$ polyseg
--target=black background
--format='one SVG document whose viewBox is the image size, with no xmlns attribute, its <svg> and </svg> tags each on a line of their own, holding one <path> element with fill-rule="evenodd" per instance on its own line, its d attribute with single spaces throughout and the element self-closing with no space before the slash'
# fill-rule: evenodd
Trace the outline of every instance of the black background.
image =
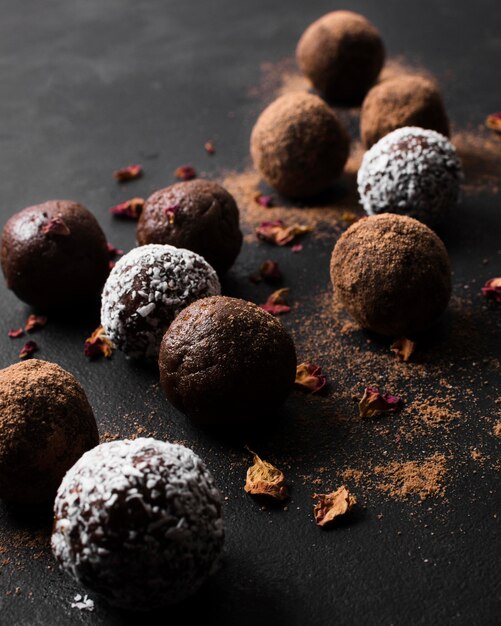
<svg viewBox="0 0 501 626">
<path fill-rule="evenodd" d="M 498 1 L 412 0 L 359 1 L 338 6 L 328 2 L 213 0 L 182 1 L 102 0 L 69 1 L 1 0 L 0 23 L 0 195 L 1 225 L 15 211 L 50 198 L 71 198 L 95 212 L 111 242 L 128 251 L 134 244 L 134 225 L 113 220 L 106 209 L 130 196 L 142 196 L 173 182 L 172 170 L 187 162 L 214 179 L 227 169 L 241 169 L 248 163 L 248 136 L 263 103 L 248 94 L 261 80 L 260 64 L 290 57 L 300 34 L 313 19 L 334 8 L 349 8 L 363 13 L 381 29 L 390 56 L 404 55 L 408 62 L 425 66 L 441 80 L 450 116 L 457 128 L 479 125 L 487 114 L 500 108 L 501 12 Z M 239 442 L 194 429 L 164 401 L 156 385 L 156 373 L 115 354 L 111 361 L 88 362 L 82 354 L 82 342 L 97 324 L 97 318 L 79 322 L 70 319 L 50 324 L 35 338 L 41 347 L 39 357 L 59 363 L 80 379 L 94 407 L 100 430 L 132 434 L 140 422 L 160 437 L 183 441 L 205 458 L 226 498 L 227 541 L 223 567 L 198 595 L 183 605 L 146 617 L 125 615 L 97 600 L 94 614 L 69 608 L 78 586 L 54 568 L 48 551 L 34 561 L 32 551 L 23 548 L 12 564 L 0 568 L 0 624 L 88 624 L 159 623 L 190 619 L 201 608 L 204 621 L 229 624 L 495 624 L 500 615 L 499 534 L 499 499 L 494 473 L 463 465 L 449 489 L 447 502 L 420 505 L 416 510 L 376 495 L 359 494 L 367 506 L 331 532 L 322 532 L 312 521 L 310 495 L 316 488 L 298 479 L 318 467 L 315 446 L 333 436 L 327 424 L 307 419 L 316 404 L 297 393 L 290 399 L 278 428 L 249 438 L 265 457 L 284 467 L 293 489 L 288 511 L 261 507 L 242 490 L 248 458 Z M 499 197 L 488 193 L 466 198 L 449 226 L 447 241 L 453 262 L 455 294 L 476 279 L 476 291 L 486 278 L 500 274 Z M 306 244 L 302 255 L 276 252 L 288 280 L 307 311 L 309 296 L 326 287 L 332 239 Z M 21 325 L 29 310 L 2 286 L 0 297 L 0 366 L 15 363 L 21 344 L 7 338 L 7 329 Z M 269 254 L 259 245 L 246 243 L 236 266 L 226 280 L 226 293 L 257 300 L 246 275 Z M 23 513 L 0 507 L 2 539 L 15 530 L 43 528 L 43 516 L 38 512 Z M 123 188 L 110 179 L 113 169 L 136 161 L 144 164 L 145 177 Z M 492 455 L 496 443 L 474 414 L 465 435 L 465 449 L 481 440 Z M 488 379 L 490 395 L 477 401 L 477 416 L 494 409 L 499 373 L 481 372 Z M 473 303 L 481 325 L 500 313 L 485 307 L 480 295 Z M 499 332 L 486 340 L 492 358 L 499 357 Z M 217 155 L 209 157 L 202 148 L 207 139 L 215 140 Z M 288 327 L 299 333 L 294 315 L 282 318 Z M 331 466 L 327 486 L 336 487 L 336 466 Z M 287 455 L 305 446 L 297 462 Z M 353 438 L 342 454 L 357 449 Z M 20 594 L 4 595 L 19 586 Z M 347 341 L 365 341 L 361 335 Z"/>
</svg>

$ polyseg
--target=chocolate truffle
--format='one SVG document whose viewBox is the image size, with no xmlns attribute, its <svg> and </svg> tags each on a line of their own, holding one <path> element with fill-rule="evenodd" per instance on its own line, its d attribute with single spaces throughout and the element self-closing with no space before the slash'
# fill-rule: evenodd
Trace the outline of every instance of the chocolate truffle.
<svg viewBox="0 0 501 626">
<path fill-rule="evenodd" d="M 301 37 L 296 50 L 297 61 L 301 70 L 310 80 L 315 88 L 329 100 L 351 103 L 359 103 L 376 80 L 384 63 L 385 53 L 383 42 L 377 29 L 362 15 L 348 11 L 335 11 L 325 15 L 310 25 Z"/>
<path fill-rule="evenodd" d="M 109 271 L 109 255 L 105 236 L 94 216 L 84 207 L 74 202 L 65 200 L 52 200 L 42 204 L 29 207 L 17 213 L 10 218 L 3 229 L 1 245 L 1 263 L 7 286 L 23 301 L 42 310 L 78 308 L 98 298 Z"/>
<path fill-rule="evenodd" d="M 150 244 L 134 249 L 119 259 L 111 272 L 103 290 L 101 312 L 101 323 L 108 338 L 120 349 L 130 356 L 136 358 L 156 359 L 164 332 L 178 313 L 195 300 L 220 293 L 220 284 L 215 270 L 199 255 L 191 251 L 168 245 Z"/>
<path fill-rule="evenodd" d="M 259 117 L 253 129 L 251 137 L 251 154 L 256 167 L 267 182 L 285 196 L 294 197 L 305 197 L 314 195 L 324 190 L 341 174 L 349 152 L 349 137 L 333 111 L 319 97 L 306 93 L 292 93 L 281 96 L 266 108 Z"/>
<path fill-rule="evenodd" d="M 219 296 L 200 300 L 187 307 L 175 320 L 166 332 L 161 344 L 159 363 L 161 384 L 170 402 L 196 422 L 202 424 L 226 424 L 237 427 L 245 422 L 254 422 L 272 413 L 283 403 L 294 384 L 296 368 L 295 348 L 291 337 L 278 320 L 254 304 L 238 299 Z"/>
<path fill-rule="evenodd" d="M 167 244 L 191 250 L 203 256 L 212 267 L 220 274 L 226 272 L 233 264 L 241 248 L 243 238 L 239 226 L 239 212 L 234 199 L 225 189 L 216 183 L 200 179 L 196 179 L 186 182 L 181 182 L 155 192 L 146 201 L 137 226 L 137 240 L 139 245 L 152 244 Z"/>
<path fill-rule="evenodd" d="M 434 130 L 445 136 L 449 136 L 449 124 L 443 101 L 438 86 L 434 81 L 420 76 L 407 75 L 386 80 L 372 88 L 367 95 L 362 106 L 360 118 L 360 130 L 362 141 L 365 147 L 369 148 L 385 135 L 398 128 L 409 126 L 414 126 Z"/>
<path fill-rule="evenodd" d="M 369 215 L 386 212 L 397 213 L 413 217 L 429 225 L 438 225 L 443 222 L 449 210 L 457 202 L 462 174 L 461 164 L 454 147 L 444 136 L 434 131 L 413 127 L 405 127 L 394 131 L 379 140 L 364 156 L 358 175 L 358 189 L 363 207 Z"/>
<path fill-rule="evenodd" d="M 213 570 L 223 546 L 224 532 L 221 510 L 222 499 L 210 473 L 201 459 L 188 448 L 149 438 L 138 438 L 101 444 L 83 456 L 67 473 L 58 491 L 54 507 L 55 519 L 51 544 L 54 555 L 64 570 L 90 591 L 100 594 L 110 603 L 119 607 L 138 610 L 149 610 L 181 601 L 198 589 Z"/>
<path fill-rule="evenodd" d="M 353 318 L 364 328 L 380 334 L 396 337 L 407 337 L 429 328 L 446 309 L 451 293 L 451 274 L 448 256 L 444 245 L 435 233 L 422 223 L 409 217 L 393 214 L 383 214 L 362 219 L 354 224 L 340 237 L 333 250 L 330 269 L 335 298 L 341 302 Z"/>
<path fill-rule="evenodd" d="M 83 453 L 98 444 L 98 432 L 92 409 L 81 386 L 73 376 L 55 364 L 33 359 L 0 370 L 0 497 L 17 503 L 28 504 L 40 503 L 52 500 L 65 473 Z"/>
</svg>

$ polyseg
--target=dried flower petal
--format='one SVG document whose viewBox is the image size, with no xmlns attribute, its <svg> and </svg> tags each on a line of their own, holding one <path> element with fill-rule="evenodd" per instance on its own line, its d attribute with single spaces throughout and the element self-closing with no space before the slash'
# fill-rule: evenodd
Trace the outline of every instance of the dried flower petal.
<svg viewBox="0 0 501 626">
<path fill-rule="evenodd" d="M 486 122 L 486 126 L 491 129 L 498 133 L 501 133 L 501 112 L 497 112 L 487 116 Z"/>
<path fill-rule="evenodd" d="M 113 172 L 113 176 L 117 181 L 122 182 L 128 181 L 139 178 L 143 174 L 143 169 L 141 165 L 137 164 L 133 164 L 115 171 Z"/>
<path fill-rule="evenodd" d="M 19 354 L 19 358 L 24 359 L 29 357 L 34 353 L 38 351 L 38 346 L 35 341 L 30 340 L 29 341 L 25 343 Z"/>
<path fill-rule="evenodd" d="M 482 288 L 482 294 L 487 298 L 496 302 L 501 303 L 501 277 L 497 277 L 488 280 Z"/>
<path fill-rule="evenodd" d="M 336 518 L 349 512 L 357 502 L 356 497 L 351 494 L 346 486 L 343 485 L 335 491 L 328 494 L 313 494 L 313 498 L 318 500 L 314 507 L 314 513 L 315 521 L 318 526 L 323 527 L 333 522 Z"/>
<path fill-rule="evenodd" d="M 23 328 L 20 328 L 16 329 L 12 329 L 8 331 L 8 336 L 11 338 L 19 338 L 23 336 L 24 335 L 24 331 Z"/>
<path fill-rule="evenodd" d="M 192 166 L 186 165 L 178 167 L 175 171 L 175 177 L 180 180 L 187 181 L 196 178 L 197 176 L 196 170 Z"/>
<path fill-rule="evenodd" d="M 375 387 L 368 387 L 364 390 L 364 394 L 359 403 L 359 415 L 363 418 L 368 418 L 376 416 L 386 412 L 395 412 L 400 409 L 403 403 L 402 398 L 386 393 L 382 394 L 379 389 L 380 388 L 373 386 Z"/>
<path fill-rule="evenodd" d="M 25 332 L 31 332 L 43 328 L 47 323 L 48 319 L 46 316 L 31 314 L 26 321 L 24 328 Z"/>
<path fill-rule="evenodd" d="M 341 220 L 345 222 L 350 225 L 360 220 L 361 216 L 351 211 L 346 210 L 341 213 Z"/>
<path fill-rule="evenodd" d="M 169 225 L 173 225 L 175 220 L 175 216 L 177 212 L 181 207 L 178 205 L 175 205 L 164 208 L 164 212 L 167 218 Z"/>
<path fill-rule="evenodd" d="M 291 247 L 291 251 L 294 253 L 298 253 L 302 251 L 303 249 L 303 245 L 301 244 L 296 244 Z"/>
<path fill-rule="evenodd" d="M 283 246 L 293 241 L 296 237 L 311 231 L 311 227 L 304 225 L 296 224 L 286 227 L 282 220 L 275 220 L 262 222 L 259 227 L 256 228 L 256 234 L 259 239 L 279 246 Z"/>
<path fill-rule="evenodd" d="M 411 356 L 415 351 L 416 343 L 404 337 L 396 340 L 391 344 L 390 349 L 401 361 L 408 362 Z"/>
<path fill-rule="evenodd" d="M 269 283 L 275 283 L 280 281 L 283 277 L 281 270 L 280 270 L 277 262 L 272 260 L 265 260 L 259 268 L 259 272 L 250 276 L 249 279 L 254 283 L 258 283 L 262 281 L 265 281 Z"/>
<path fill-rule="evenodd" d="M 258 455 L 247 448 L 249 452 L 253 455 L 253 465 L 248 468 L 244 490 L 251 495 L 268 496 L 282 501 L 288 498 L 288 492 L 286 487 L 284 474 L 270 463 L 261 459 Z"/>
<path fill-rule="evenodd" d="M 266 195 L 259 192 L 254 193 L 254 199 L 257 204 L 266 208 L 270 208 L 274 206 L 274 199 L 272 195 Z"/>
<path fill-rule="evenodd" d="M 66 236 L 70 235 L 70 229 L 60 215 L 52 218 L 46 223 L 42 226 L 41 231 L 44 234 L 49 235 L 53 235 Z"/>
<path fill-rule="evenodd" d="M 273 315 L 278 315 L 289 312 L 292 308 L 286 304 L 284 300 L 284 295 L 289 292 L 289 288 L 281 288 L 270 295 L 267 300 L 264 304 L 258 305 L 264 310 Z"/>
<path fill-rule="evenodd" d="M 297 366 L 295 384 L 308 391 L 311 393 L 316 393 L 326 386 L 326 376 L 323 374 L 320 366 L 315 365 L 308 363 L 302 363 Z"/>
<path fill-rule="evenodd" d="M 109 359 L 112 355 L 114 346 L 110 340 L 105 336 L 104 328 L 100 325 L 85 342 L 84 347 L 84 355 L 92 359 L 102 356 Z"/>
<path fill-rule="evenodd" d="M 207 141 L 204 145 L 204 147 L 206 151 L 209 155 L 213 155 L 216 152 L 214 144 L 210 141 Z"/>
<path fill-rule="evenodd" d="M 145 201 L 143 198 L 135 197 L 110 208 L 108 211 L 116 217 L 134 220 L 138 220 L 144 206 Z"/>
</svg>

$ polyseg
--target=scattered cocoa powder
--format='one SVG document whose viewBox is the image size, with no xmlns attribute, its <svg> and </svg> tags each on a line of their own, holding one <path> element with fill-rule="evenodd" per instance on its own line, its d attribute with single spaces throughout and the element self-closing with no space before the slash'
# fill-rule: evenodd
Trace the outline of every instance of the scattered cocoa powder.
<svg viewBox="0 0 501 626">
<path fill-rule="evenodd" d="M 444 454 L 438 452 L 423 461 L 412 461 L 400 462 L 394 461 L 386 465 L 379 465 L 374 468 L 374 473 L 383 477 L 383 481 L 377 485 L 378 489 L 397 499 L 406 499 L 411 496 L 416 495 L 422 501 L 431 496 L 444 496 L 445 492 L 444 480 L 446 473 L 446 458 Z"/>
</svg>

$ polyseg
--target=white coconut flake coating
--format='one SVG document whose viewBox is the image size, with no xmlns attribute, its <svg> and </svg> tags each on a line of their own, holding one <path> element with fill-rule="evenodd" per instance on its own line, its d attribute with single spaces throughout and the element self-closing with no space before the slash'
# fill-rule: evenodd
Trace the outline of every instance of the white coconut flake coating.
<svg viewBox="0 0 501 626">
<path fill-rule="evenodd" d="M 461 163 L 454 146 L 444 136 L 437 132 L 416 127 L 404 127 L 391 132 L 376 143 L 364 155 L 357 179 L 361 203 L 368 215 L 391 212 L 409 216 L 428 224 L 439 224 L 446 216 L 449 209 L 457 203 L 462 175 Z"/>
<path fill-rule="evenodd" d="M 189 448 L 148 438 L 138 438 L 101 444 L 85 454 L 67 473 L 59 487 L 54 506 L 55 520 L 51 542 L 53 552 L 63 569 L 88 589 L 103 596 L 114 606 L 146 610 L 178 602 L 195 592 L 214 569 L 223 546 L 224 532 L 221 510 L 222 497 L 202 460 Z"/>
<path fill-rule="evenodd" d="M 101 324 L 110 340 L 120 349 L 130 356 L 136 358 L 157 359 L 161 340 L 165 331 L 178 313 L 194 301 L 207 296 L 219 295 L 221 291 L 220 284 L 215 270 L 199 255 L 191 251 L 168 245 L 151 244 L 135 248 L 118 260 L 111 272 L 103 289 L 101 311 Z"/>
</svg>

